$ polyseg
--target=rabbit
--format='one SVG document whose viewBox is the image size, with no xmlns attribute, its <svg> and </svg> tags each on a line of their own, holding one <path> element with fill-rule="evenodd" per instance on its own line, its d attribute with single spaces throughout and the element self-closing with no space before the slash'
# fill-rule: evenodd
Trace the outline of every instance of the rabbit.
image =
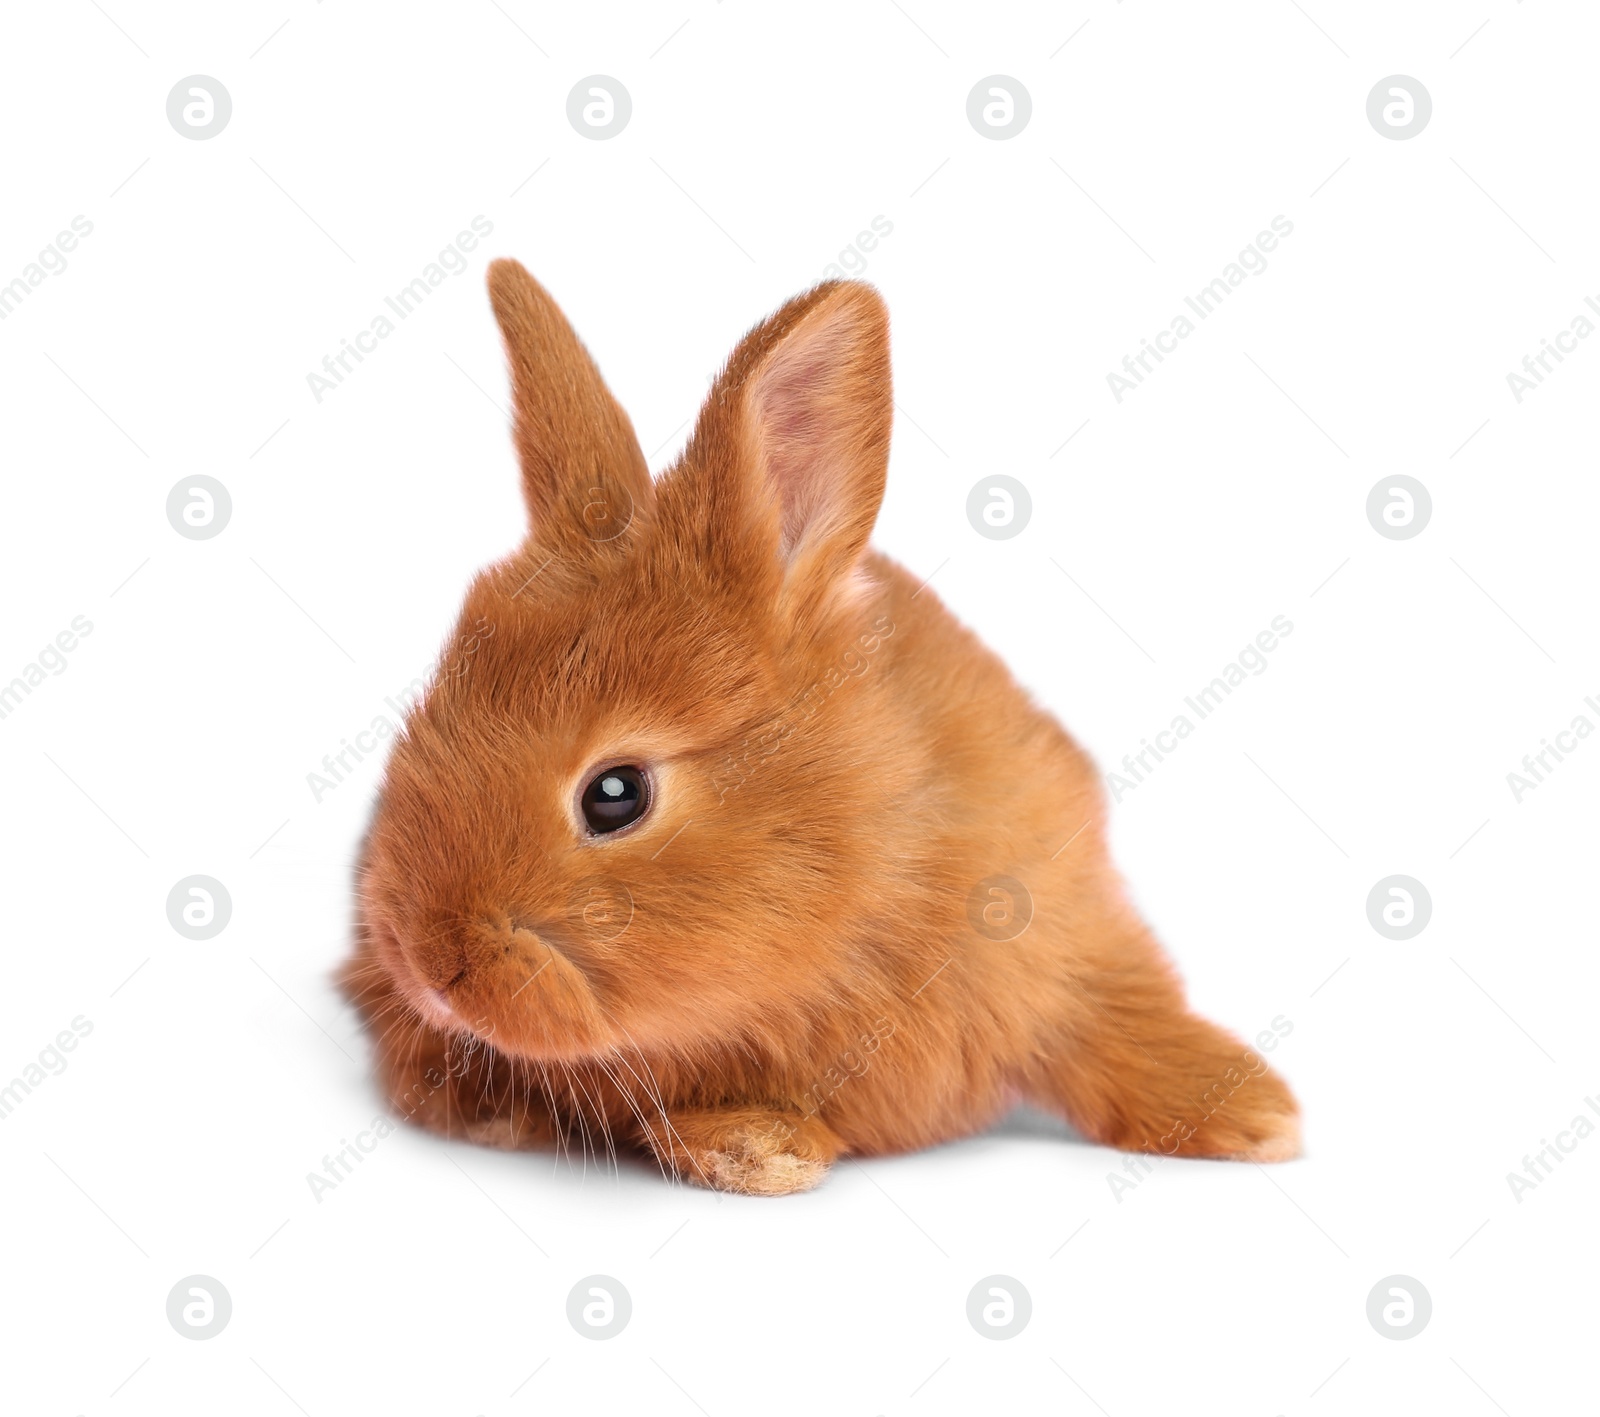
<svg viewBox="0 0 1600 1417">
<path fill-rule="evenodd" d="M 528 534 L 519 549 L 475 577 L 438 671 L 396 735 L 358 870 L 356 946 L 342 978 L 369 1027 L 382 1087 L 397 1114 L 445 1136 L 508 1148 L 618 1148 L 652 1158 L 664 1177 L 750 1195 L 800 1193 L 818 1184 L 836 1159 L 901 1153 L 978 1132 L 1023 1100 L 1059 1115 L 1090 1142 L 1153 1154 L 1279 1162 L 1299 1153 L 1298 1104 L 1256 1051 L 1190 1011 L 1170 962 L 1130 905 L 1107 853 L 1105 792 L 1092 761 L 924 583 L 867 545 L 885 488 L 892 412 L 887 308 L 869 284 L 826 280 L 749 331 L 713 383 L 682 456 L 653 482 L 629 420 L 551 296 L 514 260 L 490 264 L 487 288 L 509 360 Z"/>
</svg>

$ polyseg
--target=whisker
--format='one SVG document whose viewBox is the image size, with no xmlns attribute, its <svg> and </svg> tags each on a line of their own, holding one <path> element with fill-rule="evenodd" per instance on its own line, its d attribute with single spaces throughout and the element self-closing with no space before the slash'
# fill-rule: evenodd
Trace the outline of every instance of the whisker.
<svg viewBox="0 0 1600 1417">
<path fill-rule="evenodd" d="M 663 1179 L 667 1179 L 667 1170 L 649 1122 L 631 1094 L 607 1066 L 603 1058 L 597 1056 L 595 1061 L 606 1075 L 632 1113 L 645 1133 L 648 1143 L 647 1148 L 657 1162 L 662 1173 Z M 610 1050 L 616 1055 L 619 1061 L 626 1065 L 619 1052 L 614 1047 Z"/>
</svg>

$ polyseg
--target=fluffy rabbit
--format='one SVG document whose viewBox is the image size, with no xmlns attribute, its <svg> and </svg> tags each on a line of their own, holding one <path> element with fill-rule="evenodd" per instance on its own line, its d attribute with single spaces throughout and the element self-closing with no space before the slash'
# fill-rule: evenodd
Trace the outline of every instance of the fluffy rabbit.
<svg viewBox="0 0 1600 1417">
<path fill-rule="evenodd" d="M 1297 1106 L 1257 1053 L 1191 1011 L 1162 949 L 1126 901 L 1105 845 L 1103 792 L 1091 761 L 925 585 L 866 545 L 884 492 L 892 413 L 887 316 L 879 295 L 859 282 L 827 282 L 794 299 L 746 336 L 713 386 L 682 458 L 653 484 L 631 425 L 553 300 L 515 261 L 492 264 L 488 287 L 509 357 L 529 533 L 522 548 L 475 579 L 439 672 L 396 740 L 360 870 L 358 943 L 344 980 L 370 1025 L 383 1086 L 398 1113 L 443 1134 L 505 1147 L 627 1146 L 653 1155 L 665 1173 L 728 1191 L 781 1195 L 817 1185 L 837 1156 L 902 1152 L 984 1129 L 1022 1098 L 1058 1113 L 1094 1142 L 1154 1153 L 1275 1161 L 1298 1153 Z"/>
</svg>

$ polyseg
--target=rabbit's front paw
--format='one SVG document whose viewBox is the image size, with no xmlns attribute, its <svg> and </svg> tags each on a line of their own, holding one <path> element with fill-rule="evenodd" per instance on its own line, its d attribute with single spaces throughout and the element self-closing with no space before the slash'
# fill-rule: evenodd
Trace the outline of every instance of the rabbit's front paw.
<svg viewBox="0 0 1600 1417">
<path fill-rule="evenodd" d="M 810 1190 L 821 1182 L 841 1148 L 837 1137 L 819 1122 L 774 1110 L 740 1109 L 727 1111 L 680 1113 L 670 1117 L 670 1135 L 651 1138 L 654 1151 L 684 1179 L 714 1189 L 748 1195 L 775 1196 Z"/>
</svg>

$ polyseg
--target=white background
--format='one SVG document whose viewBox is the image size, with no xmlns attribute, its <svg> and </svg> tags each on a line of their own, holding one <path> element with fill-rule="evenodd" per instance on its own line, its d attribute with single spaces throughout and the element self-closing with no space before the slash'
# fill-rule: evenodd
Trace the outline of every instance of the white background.
<svg viewBox="0 0 1600 1417">
<path fill-rule="evenodd" d="M 0 326 L 5 468 L 0 683 L 84 614 L 94 629 L 0 726 L 7 940 L 0 1081 L 19 1074 L 79 1014 L 94 1030 L 4 1121 L 6 1409 L 31 1414 L 684 1412 L 1535 1413 L 1591 1404 L 1597 1138 L 1517 1201 L 1505 1179 L 1600 1093 L 1592 868 L 1600 742 L 1591 738 L 1518 803 L 1505 776 L 1600 693 L 1593 624 L 1595 340 L 1517 403 L 1505 377 L 1599 293 L 1594 13 L 1577 4 L 986 4 L 366 5 L 281 0 L 225 7 L 112 0 L 6 10 L 4 282 L 82 213 L 94 231 Z M 471 573 L 522 535 L 501 352 L 481 282 L 488 258 L 514 254 L 564 303 L 660 469 L 673 459 L 712 371 L 751 322 L 821 275 L 878 215 L 894 229 L 865 260 L 893 315 L 898 423 L 879 540 L 983 635 L 1107 766 L 1134 750 L 1279 614 L 1294 633 L 1113 815 L 1119 861 L 1207 1014 L 1249 1036 L 1283 1014 L 1294 1030 L 1274 1055 L 1305 1106 L 1306 1157 L 1277 1169 L 1169 1161 L 1119 1199 L 1106 1179 L 1124 1160 L 1034 1116 L 922 1156 L 839 1166 L 820 1192 L 777 1202 L 666 1186 L 653 1168 L 491 1153 L 400 1130 L 319 1203 L 305 1177 L 380 1112 L 359 1027 L 330 982 L 348 944 L 352 861 L 381 769 L 374 759 L 317 803 L 306 777 L 429 666 Z M 1116 403 L 1105 379 L 1280 213 L 1294 233 L 1139 389 Z M 305 379 L 480 213 L 494 235 L 320 404 Z M 1031 489 L 1034 518 L 1016 540 L 983 540 L 964 518 L 973 482 L 1004 471 Z M 167 924 L 167 891 L 196 872 L 226 883 L 234 916 L 217 939 L 193 943 Z M 1434 916 L 1421 936 L 1394 943 L 1367 924 L 1367 892 L 1395 872 L 1426 883 Z M 1414 540 L 1386 540 L 1366 520 L 1368 489 L 1400 472 L 1430 488 L 1433 520 Z M 182 539 L 164 515 L 169 488 L 202 473 L 230 489 L 233 519 L 214 541 Z M 614 1340 L 587 1341 L 565 1319 L 568 1290 L 596 1272 L 627 1286 L 634 1317 Z M 615 75 L 634 102 L 620 137 L 587 141 L 566 120 L 567 92 L 587 74 Z M 988 1342 L 965 1318 L 967 1292 L 992 1273 L 1027 1287 L 1034 1316 L 1016 1339 Z M 234 1316 L 214 1340 L 187 1342 L 164 1314 L 171 1286 L 192 1273 L 222 1282 Z M 1367 122 L 1367 92 L 1393 73 L 1419 78 L 1434 102 L 1426 131 L 1391 142 Z M 189 142 L 166 119 L 167 92 L 188 74 L 214 75 L 233 98 L 226 130 Z M 1019 137 L 988 141 L 966 119 L 967 92 L 991 73 L 1019 79 L 1034 107 Z M 1432 1294 L 1432 1322 L 1408 1342 L 1374 1332 L 1366 1295 L 1396 1273 Z"/>
</svg>

